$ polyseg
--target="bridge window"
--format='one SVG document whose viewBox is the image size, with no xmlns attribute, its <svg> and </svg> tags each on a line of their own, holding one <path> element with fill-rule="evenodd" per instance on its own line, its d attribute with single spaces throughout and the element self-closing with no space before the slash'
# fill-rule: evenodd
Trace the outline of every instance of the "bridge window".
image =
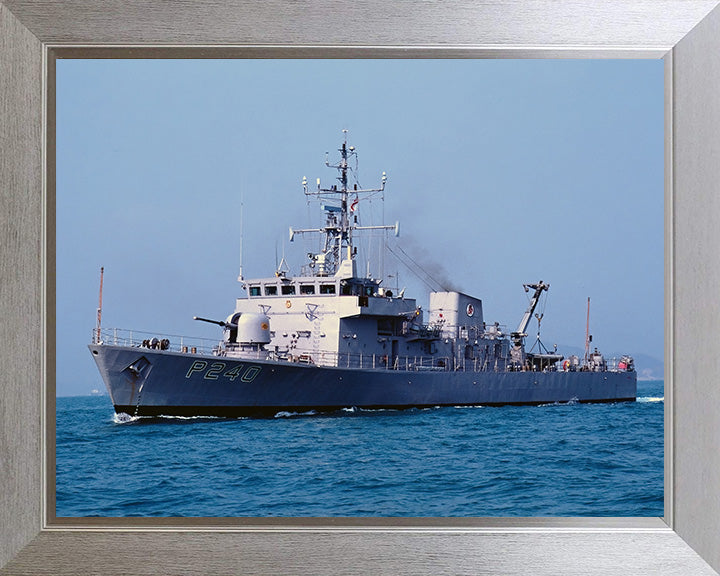
<svg viewBox="0 0 720 576">
<path fill-rule="evenodd" d="M 294 295 L 295 293 L 295 285 L 289 284 L 291 285 L 283 285 L 282 288 L 282 294 L 285 295 Z"/>
<path fill-rule="evenodd" d="M 265 287 L 265 295 L 272 296 L 277 295 L 277 286 L 275 285 L 268 285 L 266 286 Z"/>
<path fill-rule="evenodd" d="M 300 294 L 308 295 L 309 294 L 314 294 L 315 292 L 315 286 L 313 285 L 300 285 Z"/>
<path fill-rule="evenodd" d="M 336 288 L 334 284 L 322 284 L 320 287 L 320 294 L 335 294 L 336 290 L 334 289 Z"/>
<path fill-rule="evenodd" d="M 249 295 L 252 296 L 260 296 L 261 294 L 260 290 L 260 286 L 251 286 L 249 289 Z"/>
</svg>

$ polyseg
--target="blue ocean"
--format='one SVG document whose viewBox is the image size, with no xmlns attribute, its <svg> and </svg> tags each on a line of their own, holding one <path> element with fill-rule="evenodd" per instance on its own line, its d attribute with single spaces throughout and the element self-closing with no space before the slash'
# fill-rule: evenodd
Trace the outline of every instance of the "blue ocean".
<svg viewBox="0 0 720 576">
<path fill-rule="evenodd" d="M 242 517 L 365 516 L 369 517 L 578 516 L 663 516 L 663 381 L 638 382 L 638 402 L 606 404 L 556 404 L 516 407 L 448 407 L 418 410 L 345 410 L 329 414 L 280 413 L 266 419 L 186 418 L 117 418 L 107 396 L 57 397 L 56 490 L 58 517 L 124 517 L 133 516 Z"/>
</svg>

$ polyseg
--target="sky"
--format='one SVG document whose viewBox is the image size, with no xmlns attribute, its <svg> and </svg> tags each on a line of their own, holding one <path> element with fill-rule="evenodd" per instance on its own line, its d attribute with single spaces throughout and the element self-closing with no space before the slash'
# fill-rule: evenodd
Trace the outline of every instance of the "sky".
<svg viewBox="0 0 720 576">
<path fill-rule="evenodd" d="M 288 241 L 288 229 L 319 224 L 320 207 L 307 203 L 300 181 L 333 183 L 337 173 L 325 167 L 326 151 L 333 164 L 345 130 L 358 155 L 358 179 L 362 187 L 376 187 L 387 172 L 384 210 L 377 197 L 360 205 L 361 224 L 400 221 L 400 237 L 390 237 L 391 247 L 402 248 L 440 283 L 482 299 L 485 318 L 515 329 L 529 301 L 521 285 L 542 280 L 551 285 L 542 307 L 542 342 L 549 346 L 584 348 L 588 296 L 593 344 L 608 355 L 626 353 L 662 360 L 664 343 L 663 210 L 663 61 L 653 60 L 59 60 L 57 64 L 56 304 L 57 396 L 80 395 L 104 387 L 87 347 L 96 323 L 101 265 L 104 271 L 102 327 L 220 339 L 220 328 L 193 321 L 193 316 L 225 319 L 242 293 L 237 279 L 241 262 L 245 278 L 272 276 L 283 253 L 293 274 L 306 262 L 307 244 Z M 389 255 L 381 269 L 385 285 L 402 288 L 427 311 L 429 286 Z"/>
</svg>

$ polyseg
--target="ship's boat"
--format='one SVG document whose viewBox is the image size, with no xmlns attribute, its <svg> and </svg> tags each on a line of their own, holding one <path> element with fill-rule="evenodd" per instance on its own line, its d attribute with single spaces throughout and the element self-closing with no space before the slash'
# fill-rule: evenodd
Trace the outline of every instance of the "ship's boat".
<svg viewBox="0 0 720 576">
<path fill-rule="evenodd" d="M 367 190 L 350 184 L 350 161 L 358 157 L 344 136 L 337 165 L 325 164 L 338 170 L 338 184 L 323 189 L 319 180 L 313 190 L 303 178 L 304 195 L 320 200 L 325 222 L 320 228 L 290 229 L 290 240 L 309 235 L 320 236 L 320 250 L 309 252 L 298 276 L 289 274 L 284 258 L 270 277 L 249 279 L 239 278 L 245 293 L 224 321 L 194 317 L 222 328 L 222 339 L 214 342 L 101 328 L 100 317 L 89 347 L 117 412 L 137 416 L 177 415 L 186 416 L 263 416 L 283 412 L 332 411 L 344 408 L 399 408 L 474 405 L 538 404 L 569 401 L 590 402 L 630 401 L 636 399 L 636 374 L 631 356 L 606 360 L 597 350 L 589 352 L 587 337 L 585 358 L 564 356 L 543 346 L 539 335 L 530 350 L 526 350 L 527 329 L 538 304 L 549 284 L 541 282 L 523 285 L 531 300 L 516 330 L 508 332 L 498 322 L 485 322 L 481 299 L 457 291 L 442 290 L 430 292 L 428 314 L 401 290 L 384 287 L 382 280 L 359 272 L 355 238 L 368 233 L 385 236 L 399 231 L 399 224 L 363 226 L 358 221 L 358 204 L 384 193 L 387 178 L 384 172 L 379 187 Z"/>
</svg>

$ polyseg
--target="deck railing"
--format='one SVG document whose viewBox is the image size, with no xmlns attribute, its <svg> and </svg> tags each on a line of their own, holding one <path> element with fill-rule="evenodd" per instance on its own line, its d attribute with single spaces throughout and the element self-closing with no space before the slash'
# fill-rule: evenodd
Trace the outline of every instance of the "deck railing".
<svg viewBox="0 0 720 576">
<path fill-rule="evenodd" d="M 212 339 L 152 333 L 133 330 L 109 328 L 111 329 L 93 330 L 93 343 L 139 348 L 144 347 L 181 353 L 261 360 L 329 367 L 423 372 L 428 371 L 446 372 L 451 371 L 479 372 L 490 371 L 506 371 L 506 362 L 484 361 L 478 358 L 462 358 L 408 355 L 365 354 L 340 353 L 332 351 L 278 351 L 259 349 L 242 349 L 236 345 L 227 346 L 224 342 Z M 606 359 L 606 370 L 610 372 L 625 371 L 617 366 L 622 359 L 616 358 Z"/>
<path fill-rule="evenodd" d="M 307 353 L 287 358 L 292 362 L 311 363 L 321 366 L 325 366 L 349 368 L 394 370 L 407 371 L 449 371 L 453 369 L 452 358 L 445 357 L 408 355 L 392 357 L 386 354 L 364 354 L 340 353 L 328 351 L 320 351 L 316 353 Z"/>
<path fill-rule="evenodd" d="M 143 347 L 206 355 L 218 354 L 222 346 L 222 342 L 218 340 L 184 336 L 163 334 L 116 328 L 101 329 L 99 334 L 97 329 L 93 329 L 93 344 L 104 344 L 128 347 Z"/>
<path fill-rule="evenodd" d="M 412 371 L 445 371 L 454 370 L 452 358 L 443 358 L 424 356 L 397 356 L 393 358 L 384 354 L 352 354 L 327 351 L 299 352 L 294 354 L 290 352 L 277 352 L 269 350 L 242 350 L 238 347 L 226 346 L 222 341 L 177 335 L 172 335 L 124 329 L 110 328 L 99 331 L 93 330 L 92 339 L 93 343 L 138 348 L 148 348 L 183 353 L 232 357 L 334 367 Z"/>
</svg>

